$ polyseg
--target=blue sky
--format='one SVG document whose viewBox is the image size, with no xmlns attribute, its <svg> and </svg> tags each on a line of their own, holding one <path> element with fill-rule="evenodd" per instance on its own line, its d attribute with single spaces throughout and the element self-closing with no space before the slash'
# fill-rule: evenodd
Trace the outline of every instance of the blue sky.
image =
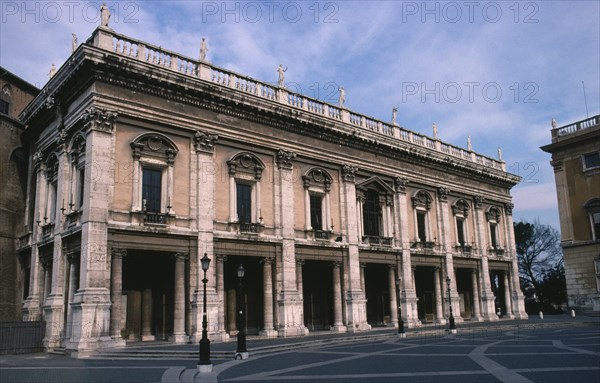
<svg viewBox="0 0 600 383">
<path fill-rule="evenodd" d="M 277 82 L 277 65 L 287 66 L 286 81 L 288 88 L 331 102 L 337 102 L 337 87 L 345 86 L 347 108 L 383 120 L 390 120 L 392 107 L 398 106 L 398 123 L 408 129 L 430 135 L 432 123 L 436 122 L 441 140 L 464 147 L 470 134 L 475 151 L 495 158 L 500 145 L 508 171 L 521 175 L 524 181 L 512 190 L 515 205 L 514 219 L 538 219 L 559 228 L 553 172 L 547 155 L 538 148 L 550 142 L 550 121 L 554 117 L 561 126 L 587 117 L 582 85 L 584 81 L 589 117 L 600 113 L 600 1 L 391 1 L 187 1 L 106 1 L 112 13 L 110 25 L 115 31 L 197 59 L 202 36 L 208 41 L 208 59 L 214 64 L 267 82 Z M 0 16 L 0 65 L 41 88 L 46 82 L 51 64 L 62 65 L 71 53 L 71 33 L 76 33 L 80 42 L 85 41 L 99 24 L 99 2 L 58 1 L 3 1 Z"/>
</svg>

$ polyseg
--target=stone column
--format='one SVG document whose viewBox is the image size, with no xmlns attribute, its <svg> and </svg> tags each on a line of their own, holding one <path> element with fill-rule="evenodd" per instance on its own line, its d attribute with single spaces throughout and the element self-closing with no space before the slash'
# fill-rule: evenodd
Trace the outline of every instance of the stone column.
<svg viewBox="0 0 600 383">
<path fill-rule="evenodd" d="M 505 231 L 507 234 L 508 239 L 507 246 L 508 255 L 511 260 L 510 271 L 510 280 L 512 283 L 512 297 L 511 301 L 512 305 L 512 313 L 516 319 L 527 319 L 528 315 L 525 310 L 524 297 L 521 291 L 519 279 L 518 264 L 516 251 L 512 216 L 513 204 L 509 202 L 504 204 Z"/>
<path fill-rule="evenodd" d="M 365 331 L 372 327 L 367 323 L 366 310 L 366 303 L 365 292 L 361 285 L 359 243 L 361 239 L 359 234 L 361 233 L 357 219 L 359 212 L 357 212 L 358 206 L 357 196 L 355 182 L 355 175 L 358 169 L 353 166 L 346 164 L 342 166 L 341 177 L 342 177 L 341 190 L 341 204 L 340 208 L 346 225 L 340 229 L 345 236 L 348 243 L 347 254 L 347 267 L 344 268 L 347 280 L 347 292 L 346 301 L 347 309 L 346 313 L 347 319 L 347 328 L 348 332 Z"/>
<path fill-rule="evenodd" d="M 218 255 L 216 257 L 217 293 L 219 307 L 218 305 L 218 332 L 222 339 L 228 339 L 229 335 L 226 333 L 225 326 L 225 302 L 224 279 L 224 263 L 226 260 L 226 256 Z"/>
<path fill-rule="evenodd" d="M 296 280 L 297 272 L 295 249 L 294 214 L 294 189 L 293 160 L 297 154 L 293 152 L 279 149 L 276 154 L 275 161 L 277 165 L 274 172 L 274 186 L 275 232 L 280 234 L 282 238 L 281 251 L 278 255 L 277 261 L 278 267 L 277 271 L 280 278 L 281 289 L 277 298 L 278 308 L 278 335 L 282 337 L 304 335 L 309 332 L 301 320 L 301 314 L 303 309 Z"/>
<path fill-rule="evenodd" d="M 511 296 L 509 280 L 508 276 L 508 272 L 506 269 L 503 273 L 504 294 L 506 309 L 505 317 L 508 319 L 514 319 L 514 314 L 513 316 L 512 309 Z"/>
<path fill-rule="evenodd" d="M 186 343 L 189 339 L 185 332 L 185 262 L 187 258 L 187 254 L 183 253 L 176 253 L 174 256 L 175 267 L 174 300 L 174 331 L 172 335 L 169 339 L 169 341 L 177 343 Z"/>
<path fill-rule="evenodd" d="M 398 328 L 398 314 L 396 286 L 396 281 L 395 268 L 393 265 L 389 265 L 388 268 L 389 289 L 390 301 L 390 325 Z"/>
<path fill-rule="evenodd" d="M 305 197 L 305 230 L 311 230 L 312 228 L 311 218 L 310 203 L 310 197 L 308 188 L 305 188 L 305 193 L 304 191 Z"/>
<path fill-rule="evenodd" d="M 346 332 L 346 328 L 343 324 L 342 317 L 342 306 L 341 287 L 341 283 L 340 272 L 341 262 L 332 262 L 333 284 L 333 299 L 334 319 L 334 323 L 330 330 L 333 332 Z"/>
<path fill-rule="evenodd" d="M 66 305 L 67 314 L 66 318 L 65 335 L 66 333 L 65 340 L 68 342 L 70 339 L 72 331 L 72 312 L 71 303 L 73 302 L 73 298 L 77 290 L 78 267 L 77 267 L 79 259 L 78 254 L 68 254 L 69 268 L 69 272 L 68 295 L 68 301 Z"/>
<path fill-rule="evenodd" d="M 365 273 L 366 263 L 362 262 L 360 264 L 360 281 L 362 292 L 363 290 L 366 294 L 365 281 Z"/>
<path fill-rule="evenodd" d="M 261 336 L 272 337 L 277 337 L 277 333 L 273 326 L 273 290 L 272 271 L 272 267 L 274 260 L 271 258 L 265 258 L 262 260 L 263 266 L 263 283 L 264 317 L 264 327 L 260 334 Z"/>
<path fill-rule="evenodd" d="M 484 198 L 478 195 L 473 198 L 474 212 L 474 216 L 476 227 L 476 237 L 481 257 L 479 275 L 481 282 L 481 306 L 482 312 L 481 314 L 484 320 L 489 321 L 499 320 L 495 309 L 495 297 L 491 289 L 491 282 L 489 276 L 489 272 L 487 250 L 487 239 L 486 220 L 484 215 L 483 206 Z"/>
<path fill-rule="evenodd" d="M 482 321 L 483 319 L 481 316 L 480 305 L 479 292 L 478 283 L 477 272 L 476 268 L 471 270 L 472 286 L 473 298 L 474 316 L 473 320 L 478 321 Z"/>
<path fill-rule="evenodd" d="M 144 289 L 142 292 L 142 328 L 141 341 L 151 341 L 155 340 L 155 337 L 152 333 L 152 314 L 153 310 L 152 291 L 151 289 Z"/>
<path fill-rule="evenodd" d="M 122 267 L 123 257 L 127 256 L 127 251 L 125 249 L 113 248 L 111 252 L 112 257 L 111 266 L 111 308 L 110 313 L 111 317 L 110 328 L 110 333 L 116 346 L 125 346 L 125 341 L 121 335 L 122 299 L 121 301 L 122 291 Z"/>
<path fill-rule="evenodd" d="M 408 204 L 406 190 L 406 185 L 410 182 L 405 178 L 397 177 L 394 181 L 395 194 L 394 195 L 395 200 L 394 205 L 396 209 L 395 213 L 398 217 L 398 230 L 397 239 L 400 243 L 402 249 L 400 253 L 401 262 L 398 265 L 402 286 L 400 286 L 401 294 L 400 298 L 402 307 L 402 315 L 406 326 L 410 328 L 421 326 L 421 323 L 418 317 L 416 292 L 413 287 L 413 282 L 409 230 L 409 221 Z"/>
<path fill-rule="evenodd" d="M 304 316 L 303 295 L 303 284 L 302 269 L 304 262 L 305 261 L 301 259 L 297 259 L 296 262 L 296 276 L 297 288 L 300 299 L 302 303 L 301 320 L 301 322 L 304 326 Z"/>
<path fill-rule="evenodd" d="M 435 305 L 436 323 L 445 324 L 446 322 L 443 312 L 442 301 L 442 292 L 440 278 L 440 268 L 435 266 L 433 275 L 434 277 L 435 301 Z"/>
<path fill-rule="evenodd" d="M 83 203 L 84 209 L 81 216 L 80 288 L 75 295 L 72 305 L 73 311 L 73 330 L 71 338 L 66 347 L 73 357 L 84 357 L 97 348 L 114 344 L 110 331 L 110 312 L 111 302 L 110 283 L 107 257 L 108 225 L 108 212 L 114 193 L 114 176 L 108 169 L 114 169 L 115 148 L 113 132 L 116 125 L 117 113 L 94 105 L 82 112 L 79 120 L 83 121 L 86 138 L 85 164 L 100 170 L 95 177 L 85 177 Z"/>
</svg>

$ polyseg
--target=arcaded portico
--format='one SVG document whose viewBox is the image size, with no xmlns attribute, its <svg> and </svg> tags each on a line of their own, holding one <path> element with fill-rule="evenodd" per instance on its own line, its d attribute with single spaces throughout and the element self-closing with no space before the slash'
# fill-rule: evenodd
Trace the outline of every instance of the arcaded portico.
<svg viewBox="0 0 600 383">
<path fill-rule="evenodd" d="M 374 326 L 398 326 L 398 303 L 405 323 L 409 328 L 426 323 L 445 323 L 451 303 L 456 320 L 492 321 L 502 317 L 526 318 L 519 283 L 512 228 L 511 189 L 520 179 L 505 171 L 505 162 L 442 142 L 434 131 L 434 138 L 348 110 L 342 105 L 331 105 L 218 67 L 204 60 L 194 60 L 120 34 L 104 25 L 73 53 L 21 116 L 28 126 L 32 169 L 29 175 L 27 224 L 31 232 L 18 241 L 23 271 L 31 276 L 22 312 L 24 320 L 46 319 L 46 345 L 49 349 L 62 348 L 80 357 L 102 347 L 123 345 L 127 341 L 167 340 L 176 343 L 200 341 L 203 303 L 201 258 L 205 253 L 212 261 L 207 272 L 208 333 L 211 340 L 225 340 L 236 335 L 237 268 L 241 263 L 246 271 L 243 282 L 247 332 L 268 337 L 302 336 L 314 331 L 352 332 L 369 330 Z"/>
</svg>

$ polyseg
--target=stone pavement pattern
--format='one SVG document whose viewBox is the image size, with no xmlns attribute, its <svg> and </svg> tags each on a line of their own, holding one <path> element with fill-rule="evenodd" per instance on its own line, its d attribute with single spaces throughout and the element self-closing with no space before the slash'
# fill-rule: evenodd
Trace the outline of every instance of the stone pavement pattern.
<svg viewBox="0 0 600 383">
<path fill-rule="evenodd" d="M 244 361 L 232 361 L 216 366 L 213 376 L 196 376 L 195 382 L 217 381 L 222 382 L 431 382 L 513 382 L 517 383 L 538 382 L 600 382 L 600 326 L 524 331 L 464 331 L 455 336 L 368 341 L 347 345 L 338 345 L 282 352 L 275 355 L 261 356 Z"/>
</svg>

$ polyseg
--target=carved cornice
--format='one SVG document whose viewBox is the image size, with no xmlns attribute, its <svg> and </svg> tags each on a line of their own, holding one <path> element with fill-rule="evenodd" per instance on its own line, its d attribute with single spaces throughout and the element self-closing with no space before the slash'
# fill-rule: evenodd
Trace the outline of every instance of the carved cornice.
<svg viewBox="0 0 600 383">
<path fill-rule="evenodd" d="M 84 111 L 81 117 L 81 119 L 83 122 L 86 130 L 94 130 L 103 132 L 108 133 L 112 133 L 114 129 L 114 125 L 116 121 L 118 114 L 117 112 L 107 110 L 92 106 Z"/>
<path fill-rule="evenodd" d="M 342 164 L 342 178 L 344 182 L 350 182 L 354 183 L 356 178 L 356 173 L 358 172 L 358 168 L 354 166 L 346 164 Z"/>
<path fill-rule="evenodd" d="M 276 155 L 276 162 L 279 168 L 282 169 L 286 169 L 291 170 L 293 166 L 292 161 L 296 156 L 296 153 L 291 151 L 287 151 L 282 149 L 279 149 Z"/>
<path fill-rule="evenodd" d="M 208 132 L 204 132 L 197 130 L 194 136 L 194 144 L 196 152 L 214 153 L 214 148 L 215 144 L 218 139 L 218 135 L 209 133 Z"/>
</svg>

